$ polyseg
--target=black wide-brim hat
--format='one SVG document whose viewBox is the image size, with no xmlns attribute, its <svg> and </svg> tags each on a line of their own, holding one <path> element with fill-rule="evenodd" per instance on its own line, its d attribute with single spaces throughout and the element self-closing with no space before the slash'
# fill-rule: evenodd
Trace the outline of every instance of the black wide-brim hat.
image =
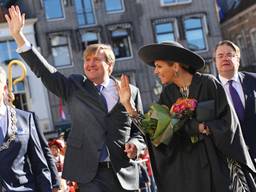
<svg viewBox="0 0 256 192">
<path fill-rule="evenodd" d="M 139 57 L 147 64 L 151 66 L 155 66 L 154 63 L 155 60 L 157 60 L 174 61 L 185 65 L 189 68 L 191 68 L 197 71 L 198 70 L 203 67 L 204 67 L 205 63 L 204 59 L 199 55 L 185 48 L 180 44 L 176 42 L 163 42 L 163 43 L 156 44 L 158 43 L 146 45 L 140 48 L 138 52 Z"/>
</svg>

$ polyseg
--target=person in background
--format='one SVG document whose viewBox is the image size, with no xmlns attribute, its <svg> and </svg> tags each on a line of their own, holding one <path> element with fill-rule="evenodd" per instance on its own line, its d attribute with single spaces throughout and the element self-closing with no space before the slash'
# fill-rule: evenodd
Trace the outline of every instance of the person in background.
<svg viewBox="0 0 256 192">
<path fill-rule="evenodd" d="M 80 192 L 121 192 L 134 191 L 139 189 L 139 176 L 138 167 L 135 161 L 141 150 L 145 148 L 145 144 L 143 138 L 137 129 L 133 126 L 132 122 L 123 105 L 119 102 L 119 98 L 117 90 L 117 80 L 111 76 L 114 67 L 115 59 L 114 53 L 110 46 L 103 44 L 95 44 L 88 46 L 84 52 L 84 74 L 76 74 L 66 77 L 46 61 L 42 56 L 28 41 L 25 37 L 22 30 L 25 22 L 25 14 L 21 15 L 19 7 L 12 6 L 9 10 L 9 15 L 5 15 L 11 35 L 15 40 L 18 46 L 18 52 L 38 78 L 40 77 L 46 88 L 59 97 L 63 98 L 67 103 L 71 117 L 71 129 L 67 141 L 67 146 L 62 177 L 71 181 L 77 181 Z M 142 112 L 142 105 L 139 91 L 136 87 L 131 85 L 132 100 L 137 110 Z"/>
<path fill-rule="evenodd" d="M 5 102 L 7 95 L 6 74 L 3 68 L 0 66 L 0 166 L 0 183 L 3 191 L 12 192 L 25 192 L 29 191 L 40 192 L 52 192 L 51 176 L 50 172 L 38 135 L 35 125 L 35 122 L 32 113 L 20 110 L 12 107 Z"/>
<path fill-rule="evenodd" d="M 54 159 L 55 164 L 57 168 L 59 176 L 60 177 L 62 176 L 64 161 L 64 155 L 62 155 L 64 148 L 64 147 L 61 142 L 60 142 L 56 139 L 54 139 L 48 142 L 50 143 L 48 144 Z M 67 183 L 65 179 L 61 179 L 61 183 L 59 191 L 68 192 L 68 188 Z"/>
<path fill-rule="evenodd" d="M 143 192 L 150 192 L 150 185 L 151 185 L 149 176 L 148 174 L 145 160 L 143 160 L 139 158 L 139 162 L 138 160 L 139 166 L 139 180 L 140 190 L 138 191 Z"/>
<path fill-rule="evenodd" d="M 48 142 L 50 143 L 48 144 L 51 151 L 52 156 L 53 154 L 55 164 L 56 164 L 57 169 L 60 174 L 60 176 L 63 170 L 64 159 L 64 155 L 62 155 L 62 151 L 64 150 L 64 146 L 56 139 L 54 139 Z"/>
<path fill-rule="evenodd" d="M 240 123 L 245 141 L 251 156 L 254 161 L 255 166 L 256 164 L 256 138 L 255 140 L 256 132 L 255 126 L 256 124 L 256 73 L 246 72 L 240 72 L 238 71 L 240 64 L 240 50 L 238 46 L 232 42 L 228 40 L 224 40 L 219 42 L 216 46 L 214 56 L 216 66 L 218 73 L 218 78 L 222 84 L 225 90 L 226 94 L 230 100 L 232 105 L 233 105 Z"/>
<path fill-rule="evenodd" d="M 39 128 L 38 122 L 38 118 L 34 112 L 30 111 L 33 114 L 33 118 L 35 122 L 35 125 L 42 149 L 47 162 L 48 166 L 50 170 L 51 175 L 52 187 L 52 192 L 57 192 L 59 191 L 60 183 L 60 179 L 55 162 L 53 158 L 53 156 L 50 150 L 42 129 Z M 9 103 L 13 101 L 14 99 L 14 94 L 8 92 L 6 95 L 5 101 L 3 102 L 8 103 Z"/>
<path fill-rule="evenodd" d="M 150 159 L 148 150 L 146 147 L 146 149 L 142 151 L 142 152 L 139 156 L 140 159 L 145 161 L 148 175 L 150 179 L 150 192 L 156 192 L 157 190 L 156 184 L 155 181 L 152 170 Z"/>
<path fill-rule="evenodd" d="M 164 105 L 171 109 L 176 102 L 181 99 L 195 99 L 198 106 L 206 102 L 208 107 L 213 109 L 212 114 L 199 116 L 200 113 L 196 113 L 188 119 L 178 131 L 174 133 L 172 137 L 168 143 L 160 143 L 158 146 L 152 145 L 150 140 L 147 142 L 150 154 L 151 161 L 159 192 L 196 192 L 200 191 L 207 192 L 238 192 L 242 189 L 249 191 L 256 191 L 255 183 L 252 176 L 256 171 L 245 145 L 242 135 L 240 124 L 235 118 L 235 114 L 230 108 L 223 87 L 213 75 L 206 74 L 202 74 L 198 72 L 204 65 L 204 61 L 201 56 L 185 48 L 177 42 L 162 42 L 164 43 L 146 45 L 139 49 L 139 57 L 147 64 L 154 67 L 154 72 L 160 79 L 161 83 L 165 86 L 160 96 L 159 104 Z M 142 118 L 130 102 L 130 94 L 129 81 L 127 76 L 123 75 L 121 78 L 121 83 L 119 87 L 120 102 L 124 105 L 127 111 L 134 119 L 138 121 Z M 239 174 L 235 173 L 234 167 L 239 170 Z M 197 137 L 196 141 L 191 139 Z M 244 169 L 240 169 L 241 165 Z"/>
</svg>

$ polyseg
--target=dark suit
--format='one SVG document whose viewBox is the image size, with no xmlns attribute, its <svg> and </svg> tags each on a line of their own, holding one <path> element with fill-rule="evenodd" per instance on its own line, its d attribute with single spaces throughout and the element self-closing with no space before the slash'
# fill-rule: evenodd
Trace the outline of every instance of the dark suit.
<svg viewBox="0 0 256 192">
<path fill-rule="evenodd" d="M 244 138 L 248 147 L 249 147 L 249 151 L 251 156 L 254 160 L 255 163 L 256 161 L 256 75 L 255 73 L 243 72 L 239 72 L 239 78 L 241 82 L 244 94 L 245 102 L 245 118 L 243 122 L 241 122 L 242 131 L 243 131 Z"/>
<path fill-rule="evenodd" d="M 251 156 L 254 161 L 255 166 L 256 164 L 256 144 L 255 139 L 256 131 L 255 127 L 256 121 L 256 75 L 255 73 L 245 72 L 238 72 L 239 80 L 240 80 L 243 91 L 245 102 L 245 118 L 243 122 L 240 122 L 241 127 L 243 134 L 244 139 L 249 149 L 249 152 Z M 219 77 L 218 75 L 218 80 L 220 80 Z"/>
<path fill-rule="evenodd" d="M 27 112 L 7 107 L 7 112 L 6 116 L 7 120 L 7 134 L 0 148 L 0 181 L 4 191 L 9 191 L 16 192 L 14 191 L 25 192 L 29 191 L 44 192 L 51 192 L 51 178 L 48 166 L 42 150 L 35 125 L 32 113 Z M 15 122 L 17 118 L 17 122 Z"/>
<path fill-rule="evenodd" d="M 38 135 L 43 152 L 47 162 L 47 164 L 49 168 L 51 175 L 51 180 L 53 189 L 54 188 L 59 188 L 60 186 L 60 177 L 58 173 L 57 166 L 56 168 L 55 160 L 54 160 L 46 139 L 44 136 L 44 135 L 37 122 L 37 118 L 34 112 L 30 112 L 34 115 L 33 116 L 35 122 L 35 126 L 37 130 Z"/>
<path fill-rule="evenodd" d="M 134 190 L 139 188 L 139 182 L 138 167 L 128 158 L 124 152 L 124 144 L 132 141 L 140 150 L 145 146 L 141 135 L 135 129 L 131 128 L 131 121 L 122 104 L 118 102 L 109 113 L 104 110 L 104 105 L 93 83 L 84 76 L 80 75 L 72 75 L 67 78 L 50 65 L 40 57 L 38 51 L 33 48 L 31 50 L 21 53 L 22 57 L 32 70 L 42 81 L 47 88 L 56 95 L 65 99 L 70 112 L 72 125 L 71 131 L 67 140 L 67 149 L 65 157 L 64 166 L 63 177 L 69 180 L 84 184 L 91 182 L 97 173 L 101 148 L 105 142 L 109 150 L 112 167 L 122 187 L 127 190 Z M 131 90 L 133 99 L 137 108 L 142 111 L 142 106 L 139 92 L 137 88 L 132 86 Z"/>
</svg>

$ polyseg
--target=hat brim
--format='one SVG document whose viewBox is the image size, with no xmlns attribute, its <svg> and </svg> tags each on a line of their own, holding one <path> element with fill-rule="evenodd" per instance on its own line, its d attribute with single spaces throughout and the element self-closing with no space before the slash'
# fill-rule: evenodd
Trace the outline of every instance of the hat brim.
<svg viewBox="0 0 256 192">
<path fill-rule="evenodd" d="M 198 70 L 204 67 L 205 63 L 204 59 L 200 56 L 185 48 L 167 44 L 152 44 L 141 47 L 138 52 L 139 57 L 147 64 L 151 66 L 155 66 L 154 64 L 155 60 L 160 60 L 173 61 L 178 62 L 187 66 L 195 70 Z"/>
</svg>

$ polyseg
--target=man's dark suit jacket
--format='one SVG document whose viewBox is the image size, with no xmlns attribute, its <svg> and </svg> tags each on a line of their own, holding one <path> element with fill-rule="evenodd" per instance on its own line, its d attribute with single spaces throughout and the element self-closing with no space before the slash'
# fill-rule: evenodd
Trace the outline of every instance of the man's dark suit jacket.
<svg viewBox="0 0 256 192">
<path fill-rule="evenodd" d="M 2 186 L 3 190 L 17 192 L 15 191 L 24 192 L 30 191 L 47 192 L 51 192 L 51 177 L 48 166 L 41 147 L 34 121 L 32 113 L 31 113 L 8 107 L 7 109 L 8 121 L 8 131 L 3 143 L 0 147 L 0 182 Z M 8 142 L 9 139 L 9 145 L 5 146 Z"/>
<path fill-rule="evenodd" d="M 251 156 L 254 160 L 255 163 L 256 161 L 256 75 L 255 73 L 243 72 L 238 72 L 239 76 L 242 86 L 244 94 L 245 102 L 245 118 L 243 122 L 241 122 L 242 131 L 243 131 L 244 138 L 248 147 L 249 147 L 249 152 Z"/>
<path fill-rule="evenodd" d="M 53 93 L 57 96 L 64 98 L 69 108 L 71 119 L 71 131 L 67 140 L 67 149 L 65 157 L 64 166 L 63 177 L 69 180 L 76 181 L 79 183 L 88 183 L 94 178 L 97 172 L 100 152 L 103 145 L 105 142 L 109 150 L 112 167 L 120 183 L 124 189 L 131 190 L 138 189 L 139 183 L 138 166 L 124 154 L 124 145 L 128 142 L 135 143 L 139 150 L 145 147 L 142 137 L 135 128 L 131 128 L 132 122 L 121 103 L 117 103 L 110 112 L 105 111 L 104 104 L 98 94 L 97 90 L 92 82 L 82 75 L 72 75 L 67 78 L 60 73 L 43 58 L 37 50 L 32 47 L 32 49 L 22 53 L 21 56 L 30 67 L 37 77 L 40 77 L 45 86 Z M 142 106 L 139 91 L 136 87 L 131 86 L 132 98 L 137 108 L 142 112 Z"/>
</svg>

